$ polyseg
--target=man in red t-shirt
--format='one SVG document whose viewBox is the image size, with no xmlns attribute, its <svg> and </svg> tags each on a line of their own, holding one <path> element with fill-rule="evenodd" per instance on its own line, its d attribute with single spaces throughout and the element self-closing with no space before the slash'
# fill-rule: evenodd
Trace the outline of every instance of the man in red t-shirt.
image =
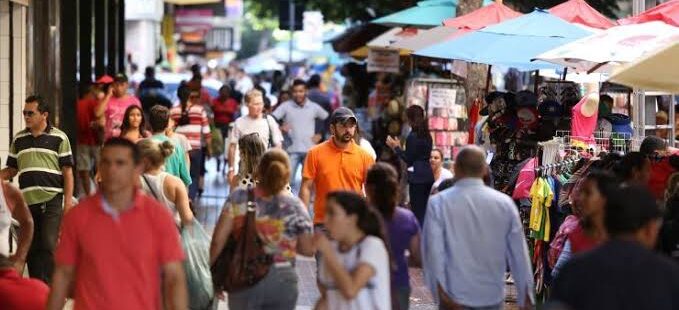
<svg viewBox="0 0 679 310">
<path fill-rule="evenodd" d="M 105 123 L 104 117 L 104 106 L 101 104 L 106 96 L 110 97 L 112 93 L 104 94 L 100 87 L 110 80 L 112 83 L 112 78 L 105 76 L 97 80 L 97 84 L 88 87 L 85 92 L 78 101 L 77 106 L 78 131 L 77 140 L 77 169 L 84 196 L 91 194 L 90 177 L 90 173 L 98 160 L 98 147 L 100 139 L 98 133 L 103 134 L 103 127 Z"/>
<path fill-rule="evenodd" d="M 86 198 L 74 208 L 65 214 L 61 228 L 60 240 L 55 254 L 56 268 L 46 309 L 62 310 L 65 300 L 73 287 L 75 309 L 159 309 L 164 305 L 166 309 L 187 309 L 188 303 L 186 281 L 182 264 L 184 255 L 179 239 L 179 233 L 167 208 L 140 192 L 136 185 L 139 181 L 140 152 L 133 143 L 123 138 L 112 138 L 105 143 L 101 153 L 99 168 L 101 179 L 101 192 Z"/>
<path fill-rule="evenodd" d="M 0 308 L 4 309 L 21 310 L 40 310 L 44 309 L 49 291 L 49 289 L 45 283 L 37 279 L 28 278 L 24 278 L 13 268 L 13 264 L 5 255 L 0 254 Z"/>
<path fill-rule="evenodd" d="M 650 158 L 651 164 L 651 168 L 650 179 L 648 185 L 656 200 L 664 200 L 664 193 L 667 186 L 667 181 L 672 174 L 678 171 L 679 161 L 679 157 L 676 149 L 673 150 L 669 149 L 665 141 L 657 136 L 647 136 L 642 142 L 640 148 L 640 152 Z"/>
<path fill-rule="evenodd" d="M 214 115 L 214 119 L 216 127 L 219 128 L 223 138 L 227 138 L 229 135 L 229 126 L 234 121 L 234 117 L 239 108 L 239 105 L 237 101 L 231 97 L 231 89 L 228 85 L 224 85 L 219 90 L 219 96 L 212 100 L 212 108 Z M 222 156 L 218 157 L 217 170 L 220 170 L 222 160 Z M 224 166 L 226 166 L 225 162 Z"/>
</svg>

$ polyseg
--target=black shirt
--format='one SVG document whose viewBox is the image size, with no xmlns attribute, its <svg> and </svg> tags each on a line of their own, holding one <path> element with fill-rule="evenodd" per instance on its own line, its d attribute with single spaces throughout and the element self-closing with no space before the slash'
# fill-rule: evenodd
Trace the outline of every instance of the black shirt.
<svg viewBox="0 0 679 310">
<path fill-rule="evenodd" d="M 662 310 L 679 309 L 679 265 L 664 257 L 649 250 L 634 242 L 619 240 L 612 240 L 589 252 L 574 258 L 566 264 L 555 281 L 551 297 L 554 301 L 562 303 L 574 310 L 597 310 L 614 309 L 618 310 L 633 309 L 645 309 Z"/>
</svg>

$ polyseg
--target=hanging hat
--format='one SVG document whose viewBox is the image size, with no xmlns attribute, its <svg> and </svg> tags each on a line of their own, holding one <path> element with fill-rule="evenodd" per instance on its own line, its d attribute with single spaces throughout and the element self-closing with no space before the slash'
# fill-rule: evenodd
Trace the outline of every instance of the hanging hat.
<svg viewBox="0 0 679 310">
<path fill-rule="evenodd" d="M 538 99 L 536 95 L 532 92 L 527 90 L 519 91 L 516 95 L 516 103 L 518 107 L 536 107 L 538 103 Z"/>
<path fill-rule="evenodd" d="M 499 102 L 495 100 L 499 98 L 504 99 L 504 103 L 506 106 L 506 108 L 514 108 L 516 104 L 515 95 L 511 93 L 507 92 L 494 91 L 485 96 L 484 101 L 486 102 L 486 106 L 481 109 L 479 113 L 482 116 L 488 116 L 489 112 L 489 106 L 493 104 L 498 104 Z"/>
<path fill-rule="evenodd" d="M 542 118 L 553 119 L 562 117 L 563 113 L 563 109 L 561 105 L 557 102 L 553 100 L 546 100 L 539 105 L 538 110 L 539 114 Z"/>
</svg>

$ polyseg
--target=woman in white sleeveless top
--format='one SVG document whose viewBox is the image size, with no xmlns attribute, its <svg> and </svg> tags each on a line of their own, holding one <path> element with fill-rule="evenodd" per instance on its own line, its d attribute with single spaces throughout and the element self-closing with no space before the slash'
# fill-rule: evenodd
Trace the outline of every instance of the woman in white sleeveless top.
<svg viewBox="0 0 679 310">
<path fill-rule="evenodd" d="M 21 192 L 16 188 L 10 184 L 0 180 L 0 254 L 10 258 L 18 272 L 22 275 L 33 235 L 34 225 L 30 211 L 24 200 Z M 19 224 L 20 229 L 16 246 L 12 246 L 13 253 L 10 253 L 10 230 L 12 223 L 12 218 L 16 219 Z"/>
<path fill-rule="evenodd" d="M 177 225 L 185 226 L 190 225 L 193 220 L 193 215 L 190 209 L 188 194 L 185 186 L 180 179 L 162 170 L 166 158 L 171 155 L 174 150 L 172 143 L 167 141 L 161 143 L 150 139 L 144 139 L 137 144 L 141 154 L 144 171 L 140 179 L 142 190 L 148 195 L 153 197 L 161 203 L 169 208 L 174 216 Z"/>
</svg>

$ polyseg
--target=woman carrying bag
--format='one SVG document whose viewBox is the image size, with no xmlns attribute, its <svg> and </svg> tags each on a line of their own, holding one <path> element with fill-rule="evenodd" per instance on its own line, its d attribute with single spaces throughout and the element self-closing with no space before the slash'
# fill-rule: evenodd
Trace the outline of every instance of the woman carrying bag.
<svg viewBox="0 0 679 310">
<path fill-rule="evenodd" d="M 298 295 L 298 278 L 294 267 L 296 254 L 310 256 L 314 254 L 312 238 L 313 224 L 303 204 L 298 198 L 287 194 L 286 189 L 290 174 L 290 163 L 286 153 L 278 149 L 272 149 L 263 155 L 255 172 L 257 183 L 255 187 L 242 188 L 235 191 L 230 195 L 215 228 L 210 249 L 210 263 L 212 267 L 213 280 L 217 294 L 227 290 L 229 309 L 295 309 Z"/>
</svg>

